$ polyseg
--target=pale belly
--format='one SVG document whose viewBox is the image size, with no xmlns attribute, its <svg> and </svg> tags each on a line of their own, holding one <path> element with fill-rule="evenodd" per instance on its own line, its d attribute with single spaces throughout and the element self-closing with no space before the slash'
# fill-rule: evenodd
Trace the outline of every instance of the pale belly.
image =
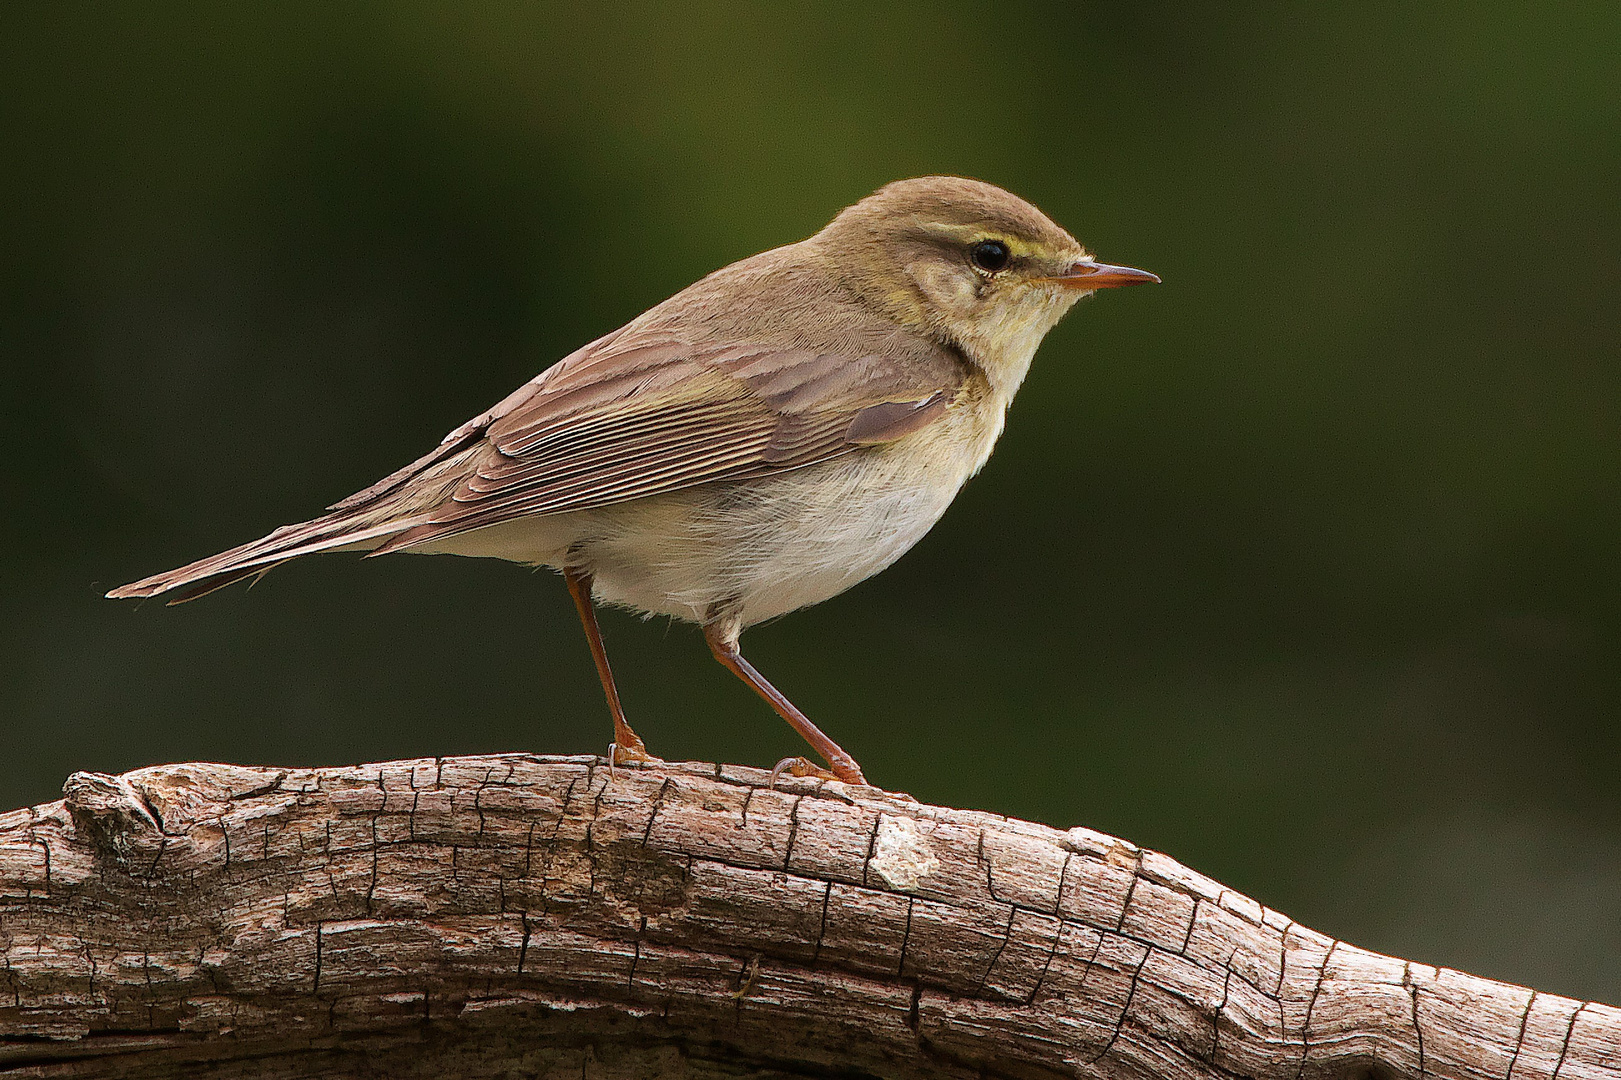
<svg viewBox="0 0 1621 1080">
<path fill-rule="evenodd" d="M 829 598 L 892 564 L 935 524 L 982 457 L 978 454 L 901 452 L 894 446 L 871 452 L 862 451 L 766 479 L 737 483 L 719 482 L 599 509 L 524 519 L 456 537 L 431 550 L 498 557 L 539 565 L 576 565 L 593 573 L 599 601 L 703 623 L 724 608 L 748 626 Z"/>
</svg>

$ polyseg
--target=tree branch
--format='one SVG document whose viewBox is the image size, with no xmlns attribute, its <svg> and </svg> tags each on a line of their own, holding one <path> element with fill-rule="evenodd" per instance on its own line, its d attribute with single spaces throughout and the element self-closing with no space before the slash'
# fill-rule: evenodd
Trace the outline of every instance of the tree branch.
<svg viewBox="0 0 1621 1080">
<path fill-rule="evenodd" d="M 0 1075 L 49 1077 L 566 1076 L 818 1076 L 1340 1080 L 1618 1080 L 1621 1076 L 1621 1011 L 1382 956 L 1331 940 L 1154 852 L 1080 828 L 1068 832 L 835 783 L 787 779 L 772 791 L 759 770 L 676 763 L 608 772 L 599 759 L 509 756 L 395 762 L 341 769 L 274 770 L 195 764 L 70 777 L 62 801 L 0 816 Z"/>
</svg>

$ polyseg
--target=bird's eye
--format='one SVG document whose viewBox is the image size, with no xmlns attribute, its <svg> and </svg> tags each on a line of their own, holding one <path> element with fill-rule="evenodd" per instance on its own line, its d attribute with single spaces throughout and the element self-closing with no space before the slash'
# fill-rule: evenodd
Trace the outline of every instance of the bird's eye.
<svg viewBox="0 0 1621 1080">
<path fill-rule="evenodd" d="M 1012 254 L 1007 244 L 997 240 L 985 240 L 975 243 L 970 250 L 970 257 L 974 265 L 987 272 L 994 273 L 1006 268 Z"/>
</svg>

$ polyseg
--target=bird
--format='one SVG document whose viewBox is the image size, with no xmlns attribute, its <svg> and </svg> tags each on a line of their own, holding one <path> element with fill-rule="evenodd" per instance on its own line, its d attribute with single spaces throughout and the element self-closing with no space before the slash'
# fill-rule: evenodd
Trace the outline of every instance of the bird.
<svg viewBox="0 0 1621 1080">
<path fill-rule="evenodd" d="M 813 236 L 729 264 L 563 358 L 485 412 L 453 430 L 429 453 L 304 522 L 283 526 L 252 542 L 110 591 L 108 598 L 170 597 L 181 603 L 305 555 L 341 551 L 494 557 L 560 571 L 578 612 L 614 725 L 608 763 L 657 762 L 626 719 L 596 617 L 599 603 L 696 623 L 715 659 L 758 693 L 826 761 L 826 769 L 802 757 L 786 758 L 775 770 L 866 785 L 861 766 L 744 659 L 739 638 L 746 628 L 833 597 L 892 564 L 924 536 L 990 455 L 1041 340 L 1078 301 L 1100 290 L 1161 280 L 1145 270 L 1103 263 L 1033 204 L 993 184 L 953 175 L 895 180 L 847 207 Z"/>
</svg>

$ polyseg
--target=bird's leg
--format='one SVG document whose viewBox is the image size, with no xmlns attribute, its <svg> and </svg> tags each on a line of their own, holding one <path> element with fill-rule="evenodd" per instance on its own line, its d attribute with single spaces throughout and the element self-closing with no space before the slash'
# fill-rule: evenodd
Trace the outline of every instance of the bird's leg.
<svg viewBox="0 0 1621 1080">
<path fill-rule="evenodd" d="M 863 785 L 867 783 L 857 762 L 825 734 L 753 667 L 741 654 L 738 642 L 740 628 L 731 619 L 710 619 L 704 628 L 705 639 L 716 659 L 752 688 L 830 764 L 833 777 L 844 782 Z M 785 768 L 796 775 L 826 775 L 824 771 L 801 759 L 788 759 L 773 770 L 773 779 Z"/>
<path fill-rule="evenodd" d="M 659 760 L 648 753 L 644 743 L 628 724 L 609 664 L 591 596 L 593 577 L 588 571 L 565 567 L 563 574 L 578 611 L 614 723 L 614 741 L 610 748 L 610 764 Z"/>
</svg>

